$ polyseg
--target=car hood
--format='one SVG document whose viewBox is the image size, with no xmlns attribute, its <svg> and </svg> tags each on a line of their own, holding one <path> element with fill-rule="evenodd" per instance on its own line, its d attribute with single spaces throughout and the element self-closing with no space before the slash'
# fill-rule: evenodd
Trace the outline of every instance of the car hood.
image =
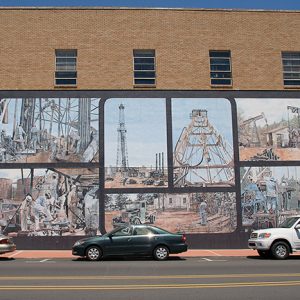
<svg viewBox="0 0 300 300">
<path fill-rule="evenodd" d="M 268 228 L 266 229 L 262 229 L 253 231 L 253 233 L 261 234 L 262 233 L 275 233 L 277 234 L 284 233 L 291 230 L 291 228 Z"/>
</svg>

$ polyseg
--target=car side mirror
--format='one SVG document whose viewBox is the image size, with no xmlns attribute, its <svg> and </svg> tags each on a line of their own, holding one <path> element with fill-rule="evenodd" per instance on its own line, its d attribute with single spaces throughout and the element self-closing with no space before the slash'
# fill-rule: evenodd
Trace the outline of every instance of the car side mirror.
<svg viewBox="0 0 300 300">
<path fill-rule="evenodd" d="M 295 227 L 295 229 L 300 229 L 300 224 L 297 224 Z"/>
</svg>

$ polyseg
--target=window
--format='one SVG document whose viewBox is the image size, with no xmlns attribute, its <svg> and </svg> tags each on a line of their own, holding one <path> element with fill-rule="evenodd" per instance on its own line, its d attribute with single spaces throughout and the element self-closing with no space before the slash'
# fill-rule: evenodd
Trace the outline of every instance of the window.
<svg viewBox="0 0 300 300">
<path fill-rule="evenodd" d="M 155 85 L 156 76 L 155 65 L 155 50 L 135 50 L 133 51 L 134 61 L 134 84 L 137 85 Z"/>
<path fill-rule="evenodd" d="M 55 81 L 55 85 L 76 85 L 77 81 L 77 50 L 57 50 L 55 51 L 56 59 Z"/>
<path fill-rule="evenodd" d="M 183 204 L 186 204 L 186 198 L 184 196 L 183 200 Z"/>
<path fill-rule="evenodd" d="M 169 204 L 172 204 L 173 200 L 172 202 L 172 198 L 169 198 Z"/>
<path fill-rule="evenodd" d="M 283 75 L 283 77 L 285 86 L 300 86 L 300 52 L 282 52 Z"/>
<path fill-rule="evenodd" d="M 136 235 L 146 235 L 155 234 L 150 228 L 144 227 L 139 227 L 135 228 L 135 229 L 133 234 Z"/>
<path fill-rule="evenodd" d="M 211 51 L 209 52 L 210 58 L 210 71 L 211 85 L 231 85 L 232 83 L 231 62 L 231 56 L 230 51 Z"/>
</svg>

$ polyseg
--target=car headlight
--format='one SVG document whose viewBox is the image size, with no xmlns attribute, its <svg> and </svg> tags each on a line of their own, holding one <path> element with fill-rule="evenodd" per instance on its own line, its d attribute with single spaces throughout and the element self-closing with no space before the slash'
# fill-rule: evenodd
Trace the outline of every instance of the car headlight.
<svg viewBox="0 0 300 300">
<path fill-rule="evenodd" d="M 85 242 L 82 240 L 78 240 L 80 241 L 76 241 L 74 245 L 75 246 L 79 246 L 83 244 Z"/>
<path fill-rule="evenodd" d="M 268 238 L 271 236 L 271 233 L 261 233 L 260 235 L 259 233 L 259 238 L 263 239 Z"/>
</svg>

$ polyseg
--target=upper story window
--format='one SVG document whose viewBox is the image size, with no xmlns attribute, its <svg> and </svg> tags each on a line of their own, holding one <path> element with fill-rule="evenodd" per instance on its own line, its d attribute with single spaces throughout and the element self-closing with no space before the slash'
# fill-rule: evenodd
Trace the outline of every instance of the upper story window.
<svg viewBox="0 0 300 300">
<path fill-rule="evenodd" d="M 133 50 L 134 62 L 134 84 L 137 85 L 155 85 L 156 83 L 155 57 L 155 50 Z"/>
<path fill-rule="evenodd" d="M 284 85 L 287 86 L 300 86 L 300 52 L 282 52 L 283 73 Z"/>
<path fill-rule="evenodd" d="M 55 81 L 55 85 L 76 85 L 77 83 L 77 50 L 73 49 L 69 49 L 71 50 L 55 50 L 56 60 Z"/>
<path fill-rule="evenodd" d="M 213 51 L 209 51 L 210 59 L 210 71 L 211 85 L 232 85 L 232 81 L 231 60 L 231 55 L 230 51 L 215 51 L 211 50 Z"/>
</svg>

